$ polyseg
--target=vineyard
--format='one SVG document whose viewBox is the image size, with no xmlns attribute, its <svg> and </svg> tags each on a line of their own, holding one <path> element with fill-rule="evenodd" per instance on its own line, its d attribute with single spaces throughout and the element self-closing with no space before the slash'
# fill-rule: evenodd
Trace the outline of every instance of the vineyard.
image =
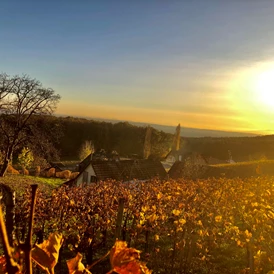
<svg viewBox="0 0 274 274">
<path fill-rule="evenodd" d="M 41 243 L 53 232 L 61 233 L 65 239 L 59 253 L 59 262 L 56 267 L 56 273 L 69 273 L 66 264 L 66 260 L 75 257 L 78 252 L 82 254 L 84 264 L 90 265 L 102 257 L 111 249 L 117 236 L 122 240 L 127 242 L 128 246 L 142 251 L 141 258 L 154 273 L 266 273 L 274 269 L 274 196 L 274 177 L 256 177 L 245 180 L 237 179 L 214 179 L 191 181 L 179 180 L 139 182 L 125 184 L 113 181 L 109 181 L 82 187 L 61 187 L 54 189 L 51 193 L 38 190 L 33 228 L 33 242 Z M 27 232 L 30 209 L 30 190 L 17 197 L 16 214 L 16 238 L 20 240 L 24 238 Z M 107 273 L 111 267 L 106 258 L 94 266 L 90 271 L 94 273 Z M 121 231 L 117 234 L 117 219 L 120 215 Z"/>
</svg>

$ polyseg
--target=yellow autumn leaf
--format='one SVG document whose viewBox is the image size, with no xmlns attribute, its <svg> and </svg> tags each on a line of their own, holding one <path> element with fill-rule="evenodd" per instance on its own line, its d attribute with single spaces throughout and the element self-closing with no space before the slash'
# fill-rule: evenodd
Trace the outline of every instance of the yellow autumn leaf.
<svg viewBox="0 0 274 274">
<path fill-rule="evenodd" d="M 75 205 L 75 202 L 72 200 L 70 200 L 70 205 L 73 206 Z"/>
<path fill-rule="evenodd" d="M 147 206 L 142 206 L 142 211 L 145 212 L 149 209 Z"/>
<path fill-rule="evenodd" d="M 174 209 L 172 212 L 173 215 L 178 216 L 180 215 L 181 211 L 179 210 Z"/>
<path fill-rule="evenodd" d="M 58 261 L 59 253 L 59 251 L 63 242 L 63 238 L 62 234 L 61 234 L 57 232 L 50 234 L 48 240 L 46 240 L 41 244 L 36 245 L 31 251 L 31 255 L 33 260 L 43 269 L 49 270 L 50 273 L 52 273 L 54 268 Z"/>
<path fill-rule="evenodd" d="M 158 193 L 157 196 L 158 201 L 159 200 L 163 197 L 162 193 Z"/>
<path fill-rule="evenodd" d="M 154 236 L 154 240 L 157 241 L 159 241 L 159 235 L 155 234 Z"/>
<path fill-rule="evenodd" d="M 245 234 L 247 238 L 251 238 L 252 237 L 252 233 L 247 230 L 245 230 Z"/>
<path fill-rule="evenodd" d="M 90 273 L 88 269 L 86 269 L 82 262 L 82 255 L 78 252 L 76 256 L 74 258 L 67 260 L 67 264 L 69 272 L 69 274 L 80 274 L 84 273 L 88 274 Z"/>
<path fill-rule="evenodd" d="M 183 225 L 186 223 L 186 220 L 182 218 L 180 220 L 179 218 L 179 222 L 182 226 Z"/>
<path fill-rule="evenodd" d="M 222 220 L 222 216 L 220 215 L 216 216 L 215 217 L 215 221 L 217 222 L 221 222 Z"/>
<path fill-rule="evenodd" d="M 196 223 L 200 226 L 203 226 L 202 221 L 200 220 Z"/>
</svg>

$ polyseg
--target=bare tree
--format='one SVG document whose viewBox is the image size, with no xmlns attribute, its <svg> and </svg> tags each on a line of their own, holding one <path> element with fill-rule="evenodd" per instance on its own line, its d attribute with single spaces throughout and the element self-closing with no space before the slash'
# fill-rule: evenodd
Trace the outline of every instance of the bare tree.
<svg viewBox="0 0 274 274">
<path fill-rule="evenodd" d="M 9 80 L 9 76 L 7 74 L 3 73 L 4 74 L 0 74 L 0 113 L 1 113 L 3 108 L 7 105 L 4 104 L 8 102 L 5 101 L 5 97 L 7 97 L 9 93 L 8 90 L 12 89 L 13 88 L 12 84 L 13 85 Z"/>
<path fill-rule="evenodd" d="M 79 159 L 82 161 L 83 160 L 89 155 L 95 151 L 93 142 L 90 140 L 86 140 L 86 142 L 85 140 L 81 146 L 79 153 Z"/>
<path fill-rule="evenodd" d="M 180 122 L 176 128 L 176 131 L 174 137 L 172 148 L 172 150 L 177 151 L 180 149 L 180 143 L 181 137 L 180 135 L 181 131 Z"/>
<path fill-rule="evenodd" d="M 29 142 L 29 137 L 32 132 L 33 123 L 32 122 L 34 116 L 45 115 L 51 115 L 54 111 L 60 99 L 60 95 L 56 94 L 51 88 L 44 88 L 40 82 L 35 79 L 31 79 L 28 75 L 18 76 L 13 76 L 11 77 L 5 74 L 0 74 L 0 132 L 2 136 L 2 143 L 4 154 L 4 162 L 0 172 L 0 176 L 4 176 L 8 166 L 11 162 L 13 153 L 18 147 L 25 145 Z"/>
<path fill-rule="evenodd" d="M 146 129 L 145 141 L 144 142 L 143 157 L 144 159 L 148 159 L 149 155 L 150 157 L 151 151 L 151 141 L 152 129 L 149 125 Z"/>
</svg>

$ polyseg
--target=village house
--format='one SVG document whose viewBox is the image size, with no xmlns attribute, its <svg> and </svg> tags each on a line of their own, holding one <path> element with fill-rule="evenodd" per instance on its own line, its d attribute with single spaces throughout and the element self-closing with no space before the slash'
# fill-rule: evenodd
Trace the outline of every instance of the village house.
<svg viewBox="0 0 274 274">
<path fill-rule="evenodd" d="M 135 180 L 148 180 L 154 178 L 165 179 L 167 178 L 167 174 L 163 166 L 160 161 L 148 160 L 140 159 L 142 160 L 118 160 L 117 158 L 110 160 L 96 160 L 92 159 L 92 155 L 90 155 L 79 164 L 79 173 L 77 177 L 65 183 L 68 185 L 74 185 L 78 186 L 84 184 L 95 183 L 99 181 L 103 181 L 108 179 L 112 179 L 125 182 Z"/>
</svg>

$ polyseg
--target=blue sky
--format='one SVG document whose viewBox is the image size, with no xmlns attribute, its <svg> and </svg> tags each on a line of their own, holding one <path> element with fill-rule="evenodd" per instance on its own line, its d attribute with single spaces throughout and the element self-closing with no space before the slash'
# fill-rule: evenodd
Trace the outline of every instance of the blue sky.
<svg viewBox="0 0 274 274">
<path fill-rule="evenodd" d="M 62 96 L 57 113 L 68 115 L 126 120 L 171 125 L 180 123 L 184 126 L 203 128 L 239 131 L 268 132 L 274 128 L 274 95 L 267 94 L 274 86 L 271 80 L 272 71 L 274 76 L 274 1 L 219 1 L 215 0 L 199 1 L 83 1 L 52 1 L 11 1 L 2 0 L 0 12 L 0 72 L 5 72 L 12 75 L 25 73 L 39 80 L 47 87 L 51 87 Z M 259 85 L 252 81 L 264 72 L 270 72 L 270 76 Z M 259 99 L 263 91 L 265 95 L 263 100 Z M 273 99 L 273 104 L 266 103 Z"/>
</svg>

